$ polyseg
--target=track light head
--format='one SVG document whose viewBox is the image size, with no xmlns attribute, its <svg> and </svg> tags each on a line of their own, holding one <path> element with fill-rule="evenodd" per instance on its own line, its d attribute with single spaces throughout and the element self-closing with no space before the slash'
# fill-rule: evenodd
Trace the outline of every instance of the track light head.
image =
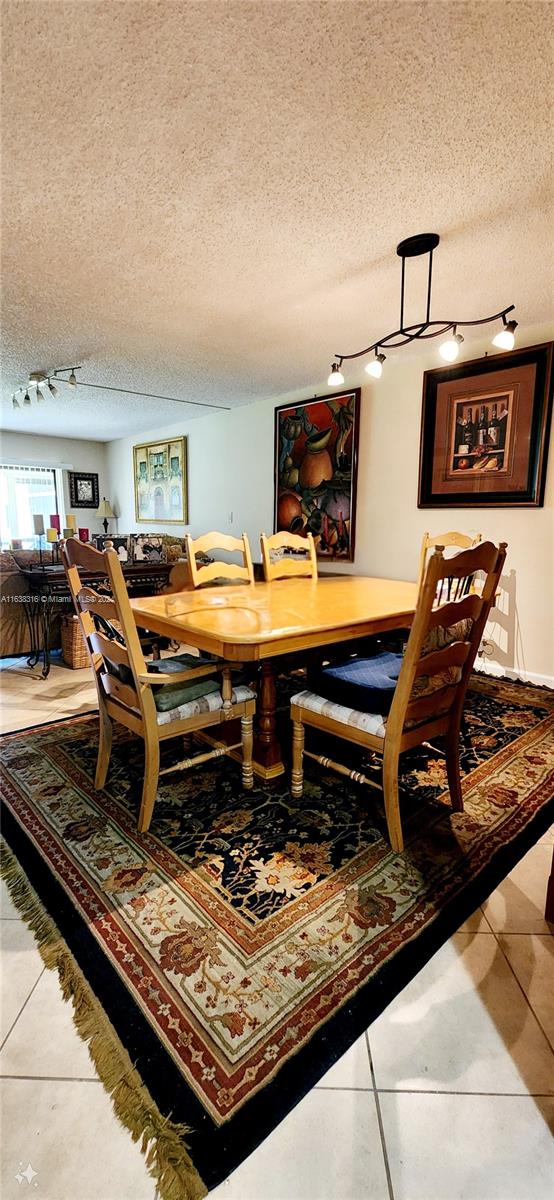
<svg viewBox="0 0 554 1200">
<path fill-rule="evenodd" d="M 329 387 L 338 386 L 343 386 L 345 381 L 339 363 L 334 362 L 331 367 L 331 371 L 327 381 Z"/>
<path fill-rule="evenodd" d="M 461 334 L 454 332 L 453 336 L 441 344 L 439 348 L 439 352 L 444 360 L 448 362 L 453 362 L 458 358 L 461 345 L 464 340 Z"/>
<path fill-rule="evenodd" d="M 19 408 L 20 404 L 15 393 L 14 393 L 12 397 L 12 404 L 13 408 Z"/>
<path fill-rule="evenodd" d="M 501 349 L 509 351 L 513 349 L 515 342 L 515 330 L 518 324 L 515 320 L 510 320 L 508 323 L 503 315 L 503 327 L 495 336 L 492 340 L 493 345 Z"/>
<path fill-rule="evenodd" d="M 74 369 L 72 369 L 68 379 L 67 381 L 70 386 L 75 387 L 76 387 L 77 383 L 77 380 L 74 371 Z"/>
<path fill-rule="evenodd" d="M 26 390 L 24 396 L 23 403 L 26 407 L 31 405 L 31 401 L 30 396 L 28 390 Z"/>
<path fill-rule="evenodd" d="M 382 365 L 386 360 L 386 356 L 382 353 L 375 352 L 375 358 L 365 365 L 365 371 L 371 376 L 376 379 L 381 378 L 383 369 Z"/>
<path fill-rule="evenodd" d="M 37 386 L 36 391 L 36 397 L 38 402 L 40 402 L 44 400 L 44 396 L 42 391 L 41 391 L 40 387 Z"/>
<path fill-rule="evenodd" d="M 47 384 L 49 390 L 51 394 L 55 397 L 58 393 L 58 388 L 52 383 L 50 379 L 48 379 Z"/>
</svg>

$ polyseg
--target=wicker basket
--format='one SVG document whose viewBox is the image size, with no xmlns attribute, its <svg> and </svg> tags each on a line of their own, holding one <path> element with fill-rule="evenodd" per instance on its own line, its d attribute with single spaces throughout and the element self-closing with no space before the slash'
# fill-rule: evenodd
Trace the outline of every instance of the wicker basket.
<svg viewBox="0 0 554 1200">
<path fill-rule="evenodd" d="M 74 669 L 83 668 L 89 666 L 89 659 L 85 641 L 81 629 L 79 619 L 76 615 L 66 615 L 61 617 L 61 631 L 62 653 L 63 659 L 67 665 Z"/>
</svg>

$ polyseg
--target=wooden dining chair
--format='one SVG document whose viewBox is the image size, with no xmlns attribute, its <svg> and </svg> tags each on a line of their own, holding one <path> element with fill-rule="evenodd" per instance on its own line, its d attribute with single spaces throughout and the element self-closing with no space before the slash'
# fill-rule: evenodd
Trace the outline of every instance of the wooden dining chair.
<svg viewBox="0 0 554 1200">
<path fill-rule="evenodd" d="M 418 579 L 418 586 L 421 587 L 425 572 L 429 552 L 435 550 L 438 545 L 444 548 L 454 547 L 461 550 L 473 547 L 481 542 L 481 534 L 470 535 L 455 531 L 451 531 L 440 535 L 432 536 L 426 531 L 423 536 L 420 552 Z"/>
<path fill-rule="evenodd" d="M 217 583 L 225 583 L 232 584 L 238 582 L 249 584 L 254 584 L 254 573 L 248 536 L 245 532 L 240 538 L 214 531 L 194 539 L 189 534 L 185 535 L 190 582 L 194 588 Z M 197 561 L 197 554 L 210 554 L 215 550 L 240 554 L 241 564 L 217 560 L 204 564 Z"/>
<path fill-rule="evenodd" d="M 307 678 L 309 688 L 291 697 L 293 732 L 292 796 L 303 795 L 303 754 L 359 783 L 379 787 L 373 780 L 330 759 L 304 749 L 304 728 L 305 724 L 383 755 L 382 785 L 389 838 L 394 851 L 403 851 L 398 789 L 399 754 L 440 734 L 445 738 L 447 778 L 453 809 L 463 809 L 459 767 L 460 726 L 468 681 L 505 560 L 506 546 L 485 542 L 445 560 L 442 547 L 438 547 L 428 562 L 404 656 L 387 651 L 368 658 L 351 658 L 324 667 Z M 478 573 L 485 573 L 483 588 L 441 605 L 435 601 L 443 579 L 453 576 L 458 580 Z"/>
<path fill-rule="evenodd" d="M 316 552 L 313 535 L 309 533 L 305 536 L 290 533 L 285 531 L 281 531 L 269 536 L 262 532 L 260 536 L 264 577 L 266 582 L 276 579 L 292 577 L 308 577 L 317 578 L 318 573 Z"/>
<path fill-rule="evenodd" d="M 61 552 L 70 590 L 88 650 L 98 693 L 100 731 L 95 787 L 101 790 L 107 777 L 112 743 L 112 723 L 118 721 L 144 740 L 145 768 L 138 822 L 139 832 L 148 831 L 156 797 L 159 776 L 204 762 L 242 747 L 242 784 L 247 790 L 253 786 L 252 747 L 255 694 L 243 685 L 233 688 L 230 665 L 185 654 L 146 663 L 140 643 L 119 558 L 113 549 L 100 551 L 70 538 Z M 160 743 L 167 739 L 194 733 L 236 718 L 241 719 L 241 741 L 233 745 L 217 744 L 215 748 L 185 759 L 160 771 Z M 111 598 L 97 592 L 81 580 L 81 571 L 103 572 L 109 582 Z"/>
</svg>

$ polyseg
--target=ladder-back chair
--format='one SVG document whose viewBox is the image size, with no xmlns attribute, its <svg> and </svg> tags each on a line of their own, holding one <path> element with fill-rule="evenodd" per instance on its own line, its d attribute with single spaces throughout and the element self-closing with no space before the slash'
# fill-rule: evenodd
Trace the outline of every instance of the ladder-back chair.
<svg viewBox="0 0 554 1200">
<path fill-rule="evenodd" d="M 253 787 L 252 756 L 252 732 L 255 697 L 250 689 L 241 685 L 233 689 L 230 665 L 186 655 L 146 663 L 144 658 L 119 559 L 114 549 L 100 551 L 70 538 L 61 551 L 70 590 L 88 650 L 97 688 L 100 720 L 100 733 L 95 785 L 99 789 L 104 786 L 109 766 L 112 741 L 112 723 L 117 720 L 144 740 L 145 768 L 138 823 L 139 832 L 147 832 L 151 819 L 160 775 L 206 761 L 242 747 L 242 781 L 245 788 Z M 166 739 L 191 734 L 234 718 L 241 718 L 241 741 L 235 745 L 217 744 L 215 748 L 160 771 L 160 743 Z M 80 571 L 105 573 L 111 589 L 111 598 L 100 594 L 82 581 Z"/>
<path fill-rule="evenodd" d="M 248 536 L 245 532 L 240 538 L 214 531 L 194 539 L 189 534 L 185 535 L 190 583 L 195 587 L 217 583 L 238 583 L 254 584 L 254 573 Z M 209 554 L 214 550 L 220 550 L 231 553 L 238 553 L 241 558 L 241 563 L 218 561 L 211 561 L 206 565 L 198 562 L 196 556 L 200 553 Z"/>
<path fill-rule="evenodd" d="M 303 795 L 303 754 L 360 783 L 379 786 L 359 772 L 304 749 L 304 725 L 308 725 L 383 755 L 382 783 L 388 832 L 392 848 L 401 853 L 403 846 L 398 790 L 399 754 L 440 734 L 445 738 L 447 778 L 453 808 L 460 811 L 463 807 L 459 768 L 460 723 L 470 674 L 506 557 L 506 546 L 485 542 L 446 560 L 440 546 L 430 558 L 420 592 L 405 654 L 382 653 L 370 658 L 353 658 L 324 667 L 308 679 L 309 689 L 291 697 L 293 736 L 292 795 L 296 797 Z M 436 603 L 443 579 L 473 577 L 478 571 L 486 575 L 481 589 L 444 604 Z"/>
<path fill-rule="evenodd" d="M 462 550 L 471 548 L 481 542 L 481 534 L 469 535 L 456 531 L 452 531 L 432 537 L 427 531 L 423 535 L 420 553 L 418 576 L 418 586 L 421 588 L 430 551 L 434 551 L 437 547 L 448 548 L 453 547 Z"/>
<path fill-rule="evenodd" d="M 260 536 L 264 577 L 266 582 L 276 579 L 292 577 L 308 577 L 317 578 L 318 573 L 316 552 L 313 535 L 309 533 L 305 536 L 290 533 L 285 531 L 281 531 L 269 536 L 262 532 Z"/>
</svg>

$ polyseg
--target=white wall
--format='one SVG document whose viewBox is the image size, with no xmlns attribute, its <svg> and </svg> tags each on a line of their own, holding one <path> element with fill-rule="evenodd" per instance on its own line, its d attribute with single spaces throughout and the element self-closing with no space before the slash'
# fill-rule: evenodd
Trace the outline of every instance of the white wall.
<svg viewBox="0 0 554 1200">
<path fill-rule="evenodd" d="M 405 358 L 409 351 L 390 352 L 381 381 L 369 383 L 362 364 L 346 374 L 347 385 L 362 385 L 355 564 L 343 567 L 346 572 L 394 578 L 415 578 L 422 534 L 443 532 L 452 528 L 480 531 L 484 538 L 509 542 L 504 594 L 501 605 L 508 609 L 488 632 L 495 644 L 493 658 L 499 668 L 554 685 L 554 448 L 551 444 L 544 509 L 484 508 L 421 510 L 417 508 L 419 442 L 423 370 L 440 366 L 436 344 L 421 357 Z M 123 533 L 138 529 L 135 516 L 131 450 L 134 443 L 188 434 L 190 527 L 194 535 L 213 529 L 231 532 L 249 532 L 255 558 L 259 558 L 259 531 L 273 528 L 273 437 L 275 405 L 307 396 L 306 391 L 266 400 L 225 413 L 213 413 L 185 424 L 182 420 L 134 438 L 121 439 L 107 444 L 108 493 L 119 515 L 118 530 Z M 552 327 L 519 331 L 518 346 L 538 344 L 553 337 Z M 490 340 L 468 340 L 466 358 L 477 357 L 490 349 Z M 152 522 L 154 532 L 175 532 L 177 527 Z"/>
<path fill-rule="evenodd" d="M 99 498 L 105 496 L 109 499 L 107 467 L 107 444 L 103 442 L 67 439 L 4 431 L 1 436 L 0 447 L 0 457 L 3 461 L 25 465 L 45 465 L 64 468 L 64 496 L 65 512 L 74 512 L 77 519 L 77 524 L 88 528 L 92 533 L 103 532 L 102 519 L 95 516 L 95 509 L 73 508 L 70 503 L 67 470 L 77 470 L 99 473 Z"/>
</svg>

